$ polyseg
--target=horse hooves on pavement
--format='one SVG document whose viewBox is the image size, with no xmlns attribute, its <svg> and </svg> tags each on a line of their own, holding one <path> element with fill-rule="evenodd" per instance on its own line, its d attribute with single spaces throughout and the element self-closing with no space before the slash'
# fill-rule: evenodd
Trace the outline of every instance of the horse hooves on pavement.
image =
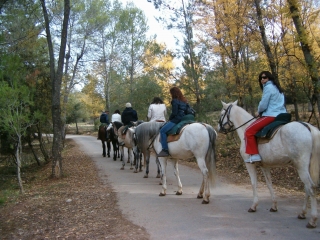
<svg viewBox="0 0 320 240">
<path fill-rule="evenodd" d="M 256 212 L 256 210 L 254 210 L 251 208 L 249 208 L 248 212 Z"/>
<path fill-rule="evenodd" d="M 121 167 L 120 170 L 124 170 L 124 167 Z"/>
<path fill-rule="evenodd" d="M 198 195 L 197 194 L 197 199 L 202 199 L 203 197 L 204 196 Z"/>
<path fill-rule="evenodd" d="M 148 175 L 144 175 L 143 179 L 144 178 L 148 178 Z"/>
<path fill-rule="evenodd" d="M 176 194 L 177 195 L 182 195 L 182 192 L 177 191 Z"/>
<path fill-rule="evenodd" d="M 165 196 L 167 194 L 160 193 L 159 196 Z"/>
<path fill-rule="evenodd" d="M 297 218 L 300 219 L 305 219 L 307 218 L 303 215 L 299 214 Z"/>
<path fill-rule="evenodd" d="M 138 173 L 138 171 L 136 170 L 133 171 L 134 173 Z"/>
<path fill-rule="evenodd" d="M 156 178 L 160 178 L 160 177 L 159 173 L 156 177 Z"/>
<path fill-rule="evenodd" d="M 277 212 L 277 209 L 271 208 L 270 207 L 270 212 Z"/>
<path fill-rule="evenodd" d="M 209 201 L 207 201 L 203 200 L 202 203 L 203 204 L 209 204 Z"/>
<path fill-rule="evenodd" d="M 308 228 L 315 228 L 317 226 L 312 225 L 309 223 L 305 226 Z"/>
</svg>

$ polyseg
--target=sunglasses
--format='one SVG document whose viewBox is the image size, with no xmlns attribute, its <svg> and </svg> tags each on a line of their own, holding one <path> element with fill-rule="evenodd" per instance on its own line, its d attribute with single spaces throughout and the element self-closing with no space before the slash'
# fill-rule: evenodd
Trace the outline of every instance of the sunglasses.
<svg viewBox="0 0 320 240">
<path fill-rule="evenodd" d="M 269 77 L 265 76 L 261 76 L 261 79 L 267 79 Z"/>
</svg>

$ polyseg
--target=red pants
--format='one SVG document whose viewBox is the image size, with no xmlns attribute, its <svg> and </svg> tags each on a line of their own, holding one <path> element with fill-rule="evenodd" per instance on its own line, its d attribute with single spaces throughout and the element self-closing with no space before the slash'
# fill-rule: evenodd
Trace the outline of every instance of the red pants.
<svg viewBox="0 0 320 240">
<path fill-rule="evenodd" d="M 259 153 L 256 139 L 255 134 L 261 130 L 261 129 L 275 120 L 275 117 L 261 117 L 256 120 L 246 128 L 244 135 L 245 135 L 246 150 L 244 151 L 248 154 L 257 154 Z"/>
</svg>

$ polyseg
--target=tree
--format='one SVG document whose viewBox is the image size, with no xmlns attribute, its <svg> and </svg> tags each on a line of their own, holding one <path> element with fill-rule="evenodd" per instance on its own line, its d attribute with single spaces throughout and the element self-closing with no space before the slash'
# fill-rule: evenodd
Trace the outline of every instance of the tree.
<svg viewBox="0 0 320 240">
<path fill-rule="evenodd" d="M 15 145 L 14 150 L 15 148 L 14 154 L 16 162 L 17 170 L 17 176 L 21 194 L 24 193 L 23 185 L 21 180 L 22 144 L 22 138 L 25 134 L 27 130 L 34 122 L 33 118 L 30 117 L 29 106 L 33 104 L 31 100 L 30 93 L 29 89 L 25 86 L 17 82 L 17 79 L 10 79 L 11 83 L 11 87 L 6 81 L 0 81 L 0 121 L 1 125 L 4 129 L 14 141 Z"/>
<path fill-rule="evenodd" d="M 312 106 L 316 103 L 317 103 L 318 107 L 318 111 L 320 114 L 320 79 L 318 71 L 317 63 L 312 52 L 312 45 L 311 43 L 305 27 L 303 25 L 301 18 L 300 19 L 299 2 L 296 0 L 287 0 L 292 19 L 294 23 L 303 54 L 305 59 L 307 69 L 314 86 Z"/>
<path fill-rule="evenodd" d="M 49 18 L 48 11 L 45 0 L 41 0 L 42 9 L 45 23 L 46 35 L 48 45 L 50 62 L 50 76 L 52 84 L 52 108 L 53 130 L 52 162 L 52 177 L 60 177 L 63 175 L 62 162 L 62 156 L 61 156 L 63 136 L 63 126 L 61 118 L 61 86 L 63 74 L 63 68 L 66 49 L 68 26 L 70 11 L 70 0 L 64 0 L 64 12 L 61 33 L 59 56 L 57 70 L 55 64 L 55 59 Z"/>
</svg>

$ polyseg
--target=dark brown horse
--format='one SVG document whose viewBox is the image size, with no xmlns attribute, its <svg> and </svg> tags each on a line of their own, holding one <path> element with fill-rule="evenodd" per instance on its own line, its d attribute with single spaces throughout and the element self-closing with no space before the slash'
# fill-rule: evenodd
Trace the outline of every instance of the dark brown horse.
<svg viewBox="0 0 320 240">
<path fill-rule="evenodd" d="M 120 158 L 120 152 L 118 138 L 116 134 L 115 135 L 113 125 L 109 130 L 108 132 L 109 136 L 109 140 L 111 141 L 113 148 L 113 159 L 115 162 L 117 158 Z"/>
<path fill-rule="evenodd" d="M 110 156 L 110 148 L 111 148 L 110 144 L 110 140 L 108 138 L 107 140 L 106 129 L 107 126 L 100 126 L 99 128 L 98 137 L 99 135 L 98 139 L 100 139 L 102 144 L 103 151 L 102 155 L 104 156 L 102 157 L 106 157 L 106 155 L 108 155 L 109 158 Z M 106 153 L 106 144 L 104 143 L 107 143 L 107 154 Z"/>
</svg>

